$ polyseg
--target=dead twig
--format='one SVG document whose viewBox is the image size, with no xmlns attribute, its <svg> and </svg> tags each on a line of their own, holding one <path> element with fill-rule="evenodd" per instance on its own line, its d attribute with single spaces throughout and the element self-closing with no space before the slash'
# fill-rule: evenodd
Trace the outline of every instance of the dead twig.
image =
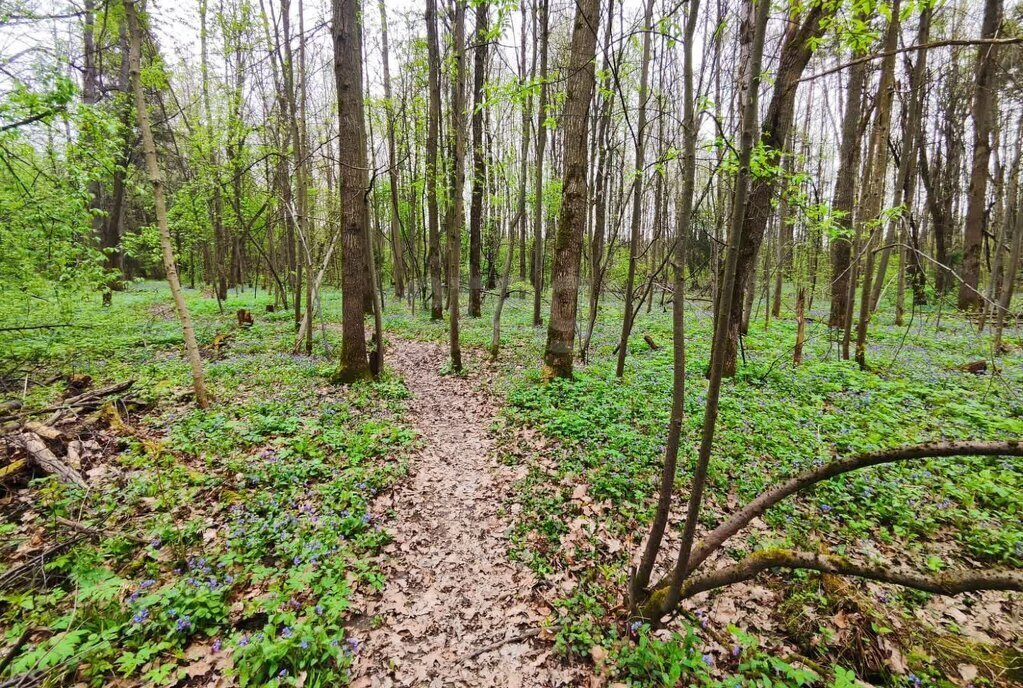
<svg viewBox="0 0 1023 688">
<path fill-rule="evenodd" d="M 541 633 L 541 629 L 535 628 L 527 631 L 519 635 L 510 637 L 500 640 L 478 649 L 472 653 L 462 658 L 459 662 L 464 662 L 473 660 L 481 655 L 497 649 L 507 644 L 518 642 L 537 636 Z"/>
</svg>

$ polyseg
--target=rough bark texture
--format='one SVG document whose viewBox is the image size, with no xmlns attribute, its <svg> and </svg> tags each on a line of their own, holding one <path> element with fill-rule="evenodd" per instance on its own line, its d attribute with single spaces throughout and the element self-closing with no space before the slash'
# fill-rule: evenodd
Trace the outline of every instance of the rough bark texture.
<svg viewBox="0 0 1023 688">
<path fill-rule="evenodd" d="M 842 234 L 832 239 L 830 249 L 832 274 L 829 328 L 844 328 L 850 304 L 850 283 L 854 203 L 857 177 L 860 164 L 860 131 L 859 124 L 862 107 L 862 94 L 866 71 L 866 64 L 858 61 L 850 69 L 846 96 L 845 111 L 843 115 L 839 163 L 832 207 L 833 214 Z"/>
<path fill-rule="evenodd" d="M 465 0 L 455 0 L 454 18 L 452 29 L 452 43 L 453 61 L 451 115 L 452 158 L 450 199 L 451 209 L 448 219 L 447 233 L 449 333 L 450 362 L 453 371 L 460 372 L 462 367 L 459 334 L 459 301 L 461 250 L 461 235 L 464 224 L 465 136 L 464 126 L 465 80 L 465 47 L 464 42 Z"/>
<path fill-rule="evenodd" d="M 368 248 L 366 244 L 366 228 L 369 222 L 367 200 L 369 184 L 363 102 L 361 29 L 358 23 L 358 6 L 356 0 L 333 0 L 333 22 L 332 26 L 335 74 L 339 112 L 339 183 L 341 198 L 343 326 L 342 331 L 341 363 L 337 378 L 343 383 L 370 377 L 363 317 L 367 286 Z"/>
<path fill-rule="evenodd" d="M 995 95 L 994 88 L 997 46 L 993 45 L 983 45 L 978 47 L 977 61 L 974 75 L 975 91 L 971 113 L 974 127 L 974 141 L 965 224 L 962 277 L 958 295 L 958 306 L 963 309 L 974 310 L 979 308 L 982 302 L 981 295 L 978 289 L 981 263 L 981 245 L 983 240 L 991 148 L 991 133 L 994 126 L 995 110 Z M 1002 0 L 986 0 L 981 35 L 982 40 L 995 38 L 999 30 L 1003 11 Z"/>
<path fill-rule="evenodd" d="M 427 258 L 431 288 L 431 320 L 440 320 L 443 316 L 440 241 L 439 217 L 437 193 L 438 175 L 438 145 L 440 121 L 440 58 L 437 28 L 437 15 L 436 0 L 427 0 L 425 17 L 427 27 L 429 102 L 428 120 L 426 144 L 426 181 L 428 240 Z"/>
<path fill-rule="evenodd" d="M 595 67 L 596 33 L 598 25 L 598 0 L 581 0 L 577 5 L 573 28 L 565 107 L 562 119 L 564 131 L 564 172 L 561 209 L 555 242 L 552 269 L 552 298 L 543 371 L 544 378 L 572 376 L 575 331 L 580 277 L 581 253 L 587 213 L 587 139 L 590 103 L 595 83 Z"/>
<path fill-rule="evenodd" d="M 468 316 L 478 318 L 481 314 L 482 289 L 481 266 L 483 211 L 483 200 L 486 183 L 486 155 L 483 144 L 484 123 L 483 110 L 483 92 L 485 80 L 488 45 L 488 4 L 482 1 L 476 8 L 476 33 L 474 51 L 472 131 L 473 165 L 473 182 L 470 211 L 469 290 Z"/>
</svg>

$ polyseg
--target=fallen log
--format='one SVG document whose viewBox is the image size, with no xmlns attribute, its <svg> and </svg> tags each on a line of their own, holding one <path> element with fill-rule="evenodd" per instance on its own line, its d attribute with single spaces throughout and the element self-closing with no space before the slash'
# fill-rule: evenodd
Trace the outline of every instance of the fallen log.
<svg viewBox="0 0 1023 688">
<path fill-rule="evenodd" d="M 655 341 L 649 334 L 646 334 L 642 337 L 651 350 L 655 351 L 659 350 L 660 347 Z"/>
<path fill-rule="evenodd" d="M 48 425 L 34 421 L 27 421 L 23 426 L 25 430 L 32 432 L 47 440 L 60 440 L 63 434 L 58 430 Z"/>
<path fill-rule="evenodd" d="M 22 432 L 16 438 L 16 442 L 22 446 L 30 455 L 32 459 L 43 471 L 55 475 L 64 482 L 76 485 L 86 490 L 88 485 L 79 473 L 62 462 L 54 455 L 39 436 L 33 432 Z"/>
</svg>

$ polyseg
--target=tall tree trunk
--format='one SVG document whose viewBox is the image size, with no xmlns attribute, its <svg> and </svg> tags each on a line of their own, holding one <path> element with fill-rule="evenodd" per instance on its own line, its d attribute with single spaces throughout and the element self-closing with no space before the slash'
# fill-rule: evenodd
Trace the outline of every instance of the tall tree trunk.
<svg viewBox="0 0 1023 688">
<path fill-rule="evenodd" d="M 532 278 L 534 291 L 532 323 L 534 327 L 542 326 L 541 309 L 543 289 L 544 265 L 544 204 L 543 200 L 544 174 L 544 163 L 547 140 L 547 128 L 546 124 L 548 93 L 547 77 L 549 28 L 549 0 L 539 0 L 540 62 L 540 89 L 537 114 L 537 130 L 536 159 L 534 193 L 534 218 L 533 271 Z"/>
<path fill-rule="evenodd" d="M 982 300 L 979 285 L 981 262 L 981 245 L 984 237 L 985 217 L 991 148 L 991 137 L 995 116 L 995 78 L 997 49 L 995 45 L 979 45 L 974 75 L 975 89 L 971 114 L 974 127 L 974 141 L 965 224 L 962 277 L 958 295 L 958 307 L 965 310 L 976 310 L 981 306 Z M 981 39 L 985 40 L 995 38 L 999 32 L 1002 20 L 1003 8 L 1002 0 L 985 0 Z"/>
<path fill-rule="evenodd" d="M 688 10 L 683 47 L 683 125 L 682 186 L 678 200 L 674 252 L 674 287 L 672 310 L 673 334 L 673 379 L 672 404 L 656 511 L 639 566 L 631 575 L 629 595 L 630 611 L 635 614 L 649 584 L 667 525 L 676 476 L 678 454 L 685 411 L 685 372 L 684 281 L 686 244 L 692 228 L 695 184 L 697 128 L 695 98 L 693 83 L 693 42 L 699 9 L 699 0 L 692 0 Z"/>
<path fill-rule="evenodd" d="M 910 79 L 911 91 L 908 104 L 905 108 L 905 120 L 902 135 L 902 149 L 895 184 L 895 195 L 893 207 L 904 208 L 900 216 L 890 220 L 885 246 L 879 256 L 877 274 L 871 296 L 872 309 L 876 311 L 884 284 L 893 244 L 897 243 L 904 244 L 907 233 L 904 228 L 909 224 L 909 215 L 913 195 L 918 146 L 922 114 L 922 84 L 926 71 L 927 50 L 920 50 L 917 55 L 917 62 Z M 929 40 L 931 6 L 925 6 L 921 13 L 916 45 L 925 45 Z M 901 325 L 902 315 L 902 298 L 897 300 L 896 322 Z M 905 260 L 900 260 L 900 275 L 904 275 Z M 900 279 L 900 292 L 905 282 Z"/>
<path fill-rule="evenodd" d="M 625 361 L 628 351 L 628 343 L 633 323 L 633 305 L 637 264 L 639 256 L 639 245 L 641 237 L 643 202 L 643 191 L 647 114 L 647 106 L 649 98 L 649 69 L 651 54 L 654 0 L 647 0 L 644 17 L 643 47 L 639 89 L 639 96 L 635 148 L 635 159 L 632 194 L 632 209 L 629 259 L 626 284 L 623 320 L 616 367 L 616 376 L 620 378 L 624 373 Z"/>
<path fill-rule="evenodd" d="M 205 386 L 203 368 L 190 315 L 182 293 L 168 221 L 163 176 L 158 163 L 155 141 L 150 124 L 141 77 L 141 48 L 143 40 L 143 30 L 134 0 L 125 0 L 124 7 L 128 28 L 130 44 L 129 51 L 129 73 L 135 102 L 136 118 L 142 142 L 148 176 L 152 187 L 164 269 L 182 329 L 187 358 L 190 364 L 194 393 L 197 405 L 201 408 L 207 408 L 209 403 Z"/>
<path fill-rule="evenodd" d="M 796 93 L 800 78 L 812 54 L 816 41 L 822 34 L 829 18 L 836 9 L 834 4 L 815 4 L 807 9 L 802 22 L 790 22 L 785 32 L 771 100 L 761 126 L 761 143 L 773 158 L 784 149 L 793 118 Z M 734 285 L 735 293 L 727 300 L 733 312 L 723 322 L 728 322 L 727 347 L 724 356 L 724 376 L 729 377 L 735 374 L 740 327 L 742 323 L 745 289 L 753 287 L 750 279 L 770 215 L 770 205 L 777 181 L 772 177 L 754 179 L 748 204 L 744 204 L 745 211 L 743 241 L 738 247 L 736 280 Z"/>
<path fill-rule="evenodd" d="M 461 248 L 461 235 L 464 224 L 465 138 L 465 42 L 464 29 L 466 8 L 464 0 L 454 0 L 454 15 L 452 29 L 453 75 L 451 113 L 451 136 L 453 140 L 453 152 L 450 196 L 452 207 L 448 217 L 447 238 L 448 262 L 448 292 L 450 363 L 453 371 L 460 372 L 462 368 L 459 331 L 459 303 Z"/>
<path fill-rule="evenodd" d="M 670 577 L 669 593 L 658 600 L 653 609 L 647 608 L 645 596 L 633 603 L 655 625 L 659 624 L 661 617 L 675 608 L 681 597 L 682 583 L 688 573 L 714 439 L 729 333 L 729 321 L 732 316 L 731 302 L 736 292 L 735 285 L 750 188 L 750 165 L 757 129 L 758 92 L 762 77 L 762 59 L 769 5 L 768 0 L 755 0 L 754 20 L 747 23 L 746 33 L 752 32 L 752 37 L 746 39 L 750 51 L 741 96 L 742 114 L 738 156 L 728 240 L 729 248 L 716 311 L 707 396 L 699 451 L 689 494 L 686 517 L 679 554 Z"/>
<path fill-rule="evenodd" d="M 396 152 L 395 117 L 389 66 L 389 49 L 385 0 L 378 0 L 381 23 L 382 61 L 387 130 L 391 209 L 390 216 L 390 242 L 392 258 L 392 276 L 396 298 L 400 299 L 404 296 L 405 286 L 405 276 L 404 255 L 402 245 L 402 225 L 399 198 L 400 176 L 399 163 Z"/>
<path fill-rule="evenodd" d="M 431 290 L 431 320 L 439 320 L 443 318 L 439 217 L 437 193 L 438 177 L 438 145 L 441 111 L 439 40 L 437 30 L 437 11 L 436 0 L 426 0 L 426 11 L 428 63 L 429 98 L 426 149 L 426 185 L 428 220 L 428 261 Z"/>
<path fill-rule="evenodd" d="M 565 107 L 562 119 L 564 130 L 564 168 L 561 209 L 555 242 L 551 276 L 552 298 L 543 371 L 544 378 L 572 377 L 576 317 L 578 302 L 581 255 L 587 215 L 587 166 L 588 162 L 587 139 L 590 107 L 595 81 L 596 32 L 599 25 L 599 0 L 581 0 L 577 6 L 571 41 Z"/>
<path fill-rule="evenodd" d="M 472 134 L 473 140 L 473 182 L 470 213 L 470 224 L 469 280 L 470 284 L 468 316 L 478 318 L 481 314 L 482 286 L 481 267 L 482 245 L 483 203 L 487 177 L 486 164 L 486 153 L 483 145 L 484 111 L 483 91 L 485 80 L 489 41 L 488 4 L 484 1 L 476 6 L 476 35 L 474 53 Z"/>
<path fill-rule="evenodd" d="M 342 342 L 340 367 L 336 376 L 339 382 L 350 382 L 369 377 L 371 373 L 368 360 L 363 317 L 368 266 L 370 260 L 366 229 L 369 223 L 367 200 L 369 188 L 365 133 L 361 27 L 358 22 L 358 0 L 332 0 L 333 15 L 332 30 L 335 75 L 339 112 L 338 135 L 339 146 L 342 248 Z"/>
<path fill-rule="evenodd" d="M 866 343 L 871 311 L 872 283 L 874 270 L 875 240 L 882 232 L 882 213 L 889 156 L 888 143 L 894 86 L 895 52 L 898 40 L 901 0 L 893 0 L 890 19 L 885 35 L 882 64 L 870 143 L 871 151 L 871 164 L 868 168 L 861 206 L 862 234 L 866 236 L 863 252 L 863 280 L 857 327 L 856 351 L 855 358 L 861 369 L 866 369 Z"/>
</svg>

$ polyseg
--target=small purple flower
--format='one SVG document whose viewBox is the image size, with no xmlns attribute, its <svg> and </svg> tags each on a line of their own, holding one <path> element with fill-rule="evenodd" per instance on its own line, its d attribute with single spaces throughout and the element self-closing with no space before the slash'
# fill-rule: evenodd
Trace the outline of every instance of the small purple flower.
<svg viewBox="0 0 1023 688">
<path fill-rule="evenodd" d="M 157 582 L 153 579 L 147 579 L 143 581 L 139 584 L 140 589 L 147 589 L 153 586 Z"/>
<path fill-rule="evenodd" d="M 186 631 L 192 627 L 192 624 L 187 616 L 183 616 L 179 618 L 176 624 L 176 630 L 180 632 Z"/>
<path fill-rule="evenodd" d="M 212 651 L 215 653 L 219 653 L 222 648 L 222 642 L 219 637 L 214 640 L 212 647 Z"/>
<path fill-rule="evenodd" d="M 237 644 L 238 647 L 244 647 L 250 645 L 250 640 L 247 635 L 243 635 L 238 639 Z"/>
<path fill-rule="evenodd" d="M 281 635 L 281 637 L 286 639 L 292 637 L 293 633 L 292 629 L 290 627 L 286 627 L 282 630 Z"/>
<path fill-rule="evenodd" d="M 635 621 L 630 624 L 630 629 L 633 634 L 637 634 L 642 626 L 642 621 Z"/>
<path fill-rule="evenodd" d="M 162 540 L 159 536 L 155 536 L 149 543 L 151 547 L 155 549 L 159 549 L 162 545 Z"/>
<path fill-rule="evenodd" d="M 149 616 L 149 609 L 142 609 L 135 614 L 132 618 L 132 624 L 140 624 L 144 622 Z"/>
<path fill-rule="evenodd" d="M 296 555 L 293 559 L 293 563 L 296 567 L 297 566 L 301 564 L 301 557 Z"/>
<path fill-rule="evenodd" d="M 707 654 L 702 655 L 702 660 L 708 667 L 713 667 L 715 662 L 713 655 Z"/>
<path fill-rule="evenodd" d="M 281 669 L 279 673 L 278 672 L 278 677 L 283 679 L 284 678 L 288 675 L 288 673 L 287 669 Z"/>
<path fill-rule="evenodd" d="M 309 648 L 310 644 L 307 640 L 302 640 L 300 643 L 300 648 L 304 650 Z"/>
<path fill-rule="evenodd" d="M 323 614 L 323 609 L 322 605 L 317 604 L 315 608 L 315 612 L 318 616 Z"/>
<path fill-rule="evenodd" d="M 351 652 L 355 653 L 359 651 L 361 644 L 359 640 L 355 638 L 348 638 L 347 643 L 351 651 Z"/>
<path fill-rule="evenodd" d="M 832 510 L 832 506 L 825 504 L 820 506 L 820 508 L 821 512 L 826 514 Z"/>
<path fill-rule="evenodd" d="M 732 655 L 734 658 L 738 658 L 741 654 L 742 653 L 742 649 L 740 645 L 737 644 L 732 646 Z"/>
</svg>

